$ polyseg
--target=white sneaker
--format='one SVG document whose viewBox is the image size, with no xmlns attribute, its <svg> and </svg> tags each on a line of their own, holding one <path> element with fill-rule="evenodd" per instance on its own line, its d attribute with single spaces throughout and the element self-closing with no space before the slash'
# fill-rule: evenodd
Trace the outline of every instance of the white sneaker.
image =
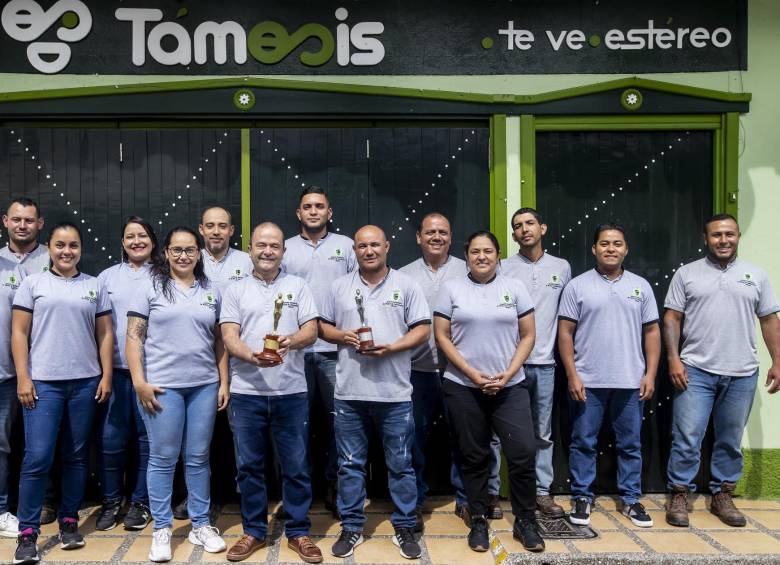
<svg viewBox="0 0 780 565">
<path fill-rule="evenodd" d="M 202 546 L 206 552 L 213 553 L 217 553 L 225 550 L 226 546 L 225 541 L 220 537 L 218 529 L 212 526 L 204 526 L 197 528 L 193 528 L 190 532 L 188 538 L 189 542 L 193 544 Z"/>
<path fill-rule="evenodd" d="M 9 512 L 6 512 L 0 515 L 0 537 L 13 538 L 17 538 L 19 533 L 18 529 L 19 523 L 17 518 Z"/>
<path fill-rule="evenodd" d="M 163 562 L 170 561 L 172 558 L 171 546 L 170 542 L 172 533 L 170 528 L 162 528 L 153 532 L 153 538 L 150 550 L 148 556 L 149 560 L 155 562 Z"/>
</svg>

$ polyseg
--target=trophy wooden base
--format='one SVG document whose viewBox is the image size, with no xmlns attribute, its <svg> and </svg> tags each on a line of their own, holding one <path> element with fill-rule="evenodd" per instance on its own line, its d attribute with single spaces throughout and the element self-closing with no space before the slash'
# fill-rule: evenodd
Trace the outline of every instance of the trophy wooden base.
<svg viewBox="0 0 780 565">
<path fill-rule="evenodd" d="M 278 354 L 279 344 L 279 335 L 267 334 L 264 339 L 264 349 L 258 357 L 263 361 L 277 365 L 283 363 L 283 358 Z"/>
<path fill-rule="evenodd" d="M 364 353 L 374 351 L 378 349 L 375 345 L 371 328 L 369 327 L 361 327 L 357 332 L 359 341 L 359 345 L 357 349 L 358 353 Z"/>
</svg>

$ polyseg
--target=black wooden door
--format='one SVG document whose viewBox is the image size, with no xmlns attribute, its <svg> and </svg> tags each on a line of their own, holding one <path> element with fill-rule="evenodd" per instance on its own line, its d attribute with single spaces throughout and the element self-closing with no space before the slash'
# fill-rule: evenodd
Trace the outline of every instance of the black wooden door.
<svg viewBox="0 0 780 565">
<path fill-rule="evenodd" d="M 594 230 L 600 222 L 614 221 L 626 227 L 629 251 L 625 264 L 626 268 L 646 278 L 652 285 L 660 311 L 672 275 L 678 266 L 702 256 L 701 224 L 713 209 L 713 152 L 711 131 L 666 131 L 662 132 L 553 132 L 537 134 L 537 205 L 549 227 L 545 240 L 546 250 L 569 260 L 574 277 L 595 266 L 591 248 Z M 665 491 L 667 461 L 669 456 L 672 412 L 672 388 L 668 380 L 665 357 L 662 352 L 655 397 L 645 405 L 643 432 L 643 488 L 649 492 Z M 559 366 L 556 378 L 556 400 L 554 412 L 555 478 L 553 489 L 557 492 L 568 492 L 568 449 L 571 431 L 565 374 Z M 596 492 L 616 492 L 616 465 L 613 434 L 606 423 L 600 435 Z M 697 482 L 704 487 L 709 477 L 708 456 L 706 452 Z M 609 336 L 604 335 L 604 347 L 609 348 Z"/>
</svg>

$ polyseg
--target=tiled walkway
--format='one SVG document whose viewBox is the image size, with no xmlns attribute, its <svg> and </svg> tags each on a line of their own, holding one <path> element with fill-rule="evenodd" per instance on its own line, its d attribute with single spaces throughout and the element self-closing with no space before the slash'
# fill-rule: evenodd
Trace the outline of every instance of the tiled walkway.
<svg viewBox="0 0 780 565">
<path fill-rule="evenodd" d="M 509 553 L 507 563 L 577 563 L 594 565 L 655 563 L 716 565 L 720 563 L 780 563 L 780 501 L 736 499 L 737 506 L 743 509 L 748 518 L 747 528 L 737 529 L 725 526 L 707 510 L 708 498 L 695 497 L 690 529 L 672 528 L 663 520 L 665 497 L 653 494 L 643 501 L 654 520 L 655 528 L 641 531 L 615 510 L 615 502 L 609 497 L 598 498 L 591 522 L 599 537 L 591 540 L 548 541 L 545 554 L 530 555 L 512 537 L 509 504 L 504 502 L 507 518 L 492 523 L 497 535 Z M 94 509 L 87 509 L 81 528 L 87 536 L 87 546 L 80 550 L 66 552 L 58 548 L 53 536 L 56 532 L 55 524 L 44 526 L 42 538 L 45 563 L 110 562 L 114 564 L 146 562 L 152 528 L 131 534 L 119 528 L 106 532 L 94 532 Z M 406 562 L 391 541 L 393 530 L 389 520 L 390 502 L 377 500 L 367 505 L 368 521 L 364 532 L 371 537 L 356 549 L 355 555 L 343 560 L 330 556 L 329 550 L 340 528 L 318 503 L 312 510 L 312 534 L 323 551 L 326 563 L 367 564 L 396 564 Z M 424 565 L 495 565 L 492 553 L 477 554 L 468 550 L 465 540 L 466 526 L 453 514 L 454 506 L 452 499 L 431 500 L 426 517 L 426 533 L 423 539 L 423 556 L 418 562 Z M 174 529 L 174 562 L 198 563 L 225 562 L 224 554 L 208 554 L 186 542 L 189 522 L 176 522 Z M 280 536 L 281 524 L 274 521 L 272 526 L 276 542 L 272 547 L 258 551 L 248 563 L 301 563 Z M 216 513 L 216 524 L 230 546 L 241 533 L 241 522 L 237 506 L 226 506 Z M 0 555 L 4 563 L 10 563 L 15 544 L 13 539 L 0 540 Z"/>
</svg>

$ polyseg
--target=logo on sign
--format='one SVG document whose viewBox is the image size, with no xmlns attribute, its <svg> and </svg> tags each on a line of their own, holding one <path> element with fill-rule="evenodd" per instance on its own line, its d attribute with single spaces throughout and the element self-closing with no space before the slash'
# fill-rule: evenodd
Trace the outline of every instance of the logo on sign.
<svg viewBox="0 0 780 565">
<path fill-rule="evenodd" d="M 3 29 L 13 39 L 20 42 L 29 43 L 27 47 L 27 57 L 31 65 L 38 71 L 48 74 L 58 73 L 68 65 L 71 59 L 71 47 L 67 44 L 81 41 L 90 33 L 92 26 L 92 16 L 86 5 L 78 0 L 58 0 L 48 10 L 44 10 L 35 0 L 11 0 L 4 8 L 0 17 Z M 42 35 L 59 22 L 55 36 L 61 41 L 37 41 Z"/>
</svg>

